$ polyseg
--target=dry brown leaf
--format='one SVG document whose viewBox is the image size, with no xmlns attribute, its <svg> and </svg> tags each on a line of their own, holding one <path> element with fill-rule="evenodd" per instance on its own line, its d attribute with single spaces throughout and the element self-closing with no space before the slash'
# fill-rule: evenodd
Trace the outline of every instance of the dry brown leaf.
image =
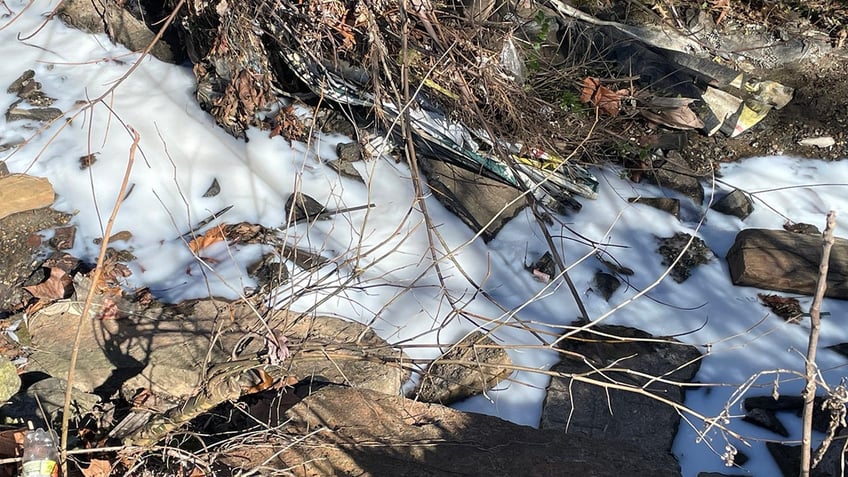
<svg viewBox="0 0 848 477">
<path fill-rule="evenodd" d="M 108 477 L 110 474 L 112 469 L 112 465 L 109 461 L 105 460 L 92 458 L 90 461 L 90 465 L 86 468 L 81 468 L 80 470 L 84 477 Z"/>
<path fill-rule="evenodd" d="M 588 77 L 583 80 L 583 87 L 581 91 L 581 102 L 586 103 L 590 103 L 598 108 L 603 112 L 614 117 L 618 115 L 621 107 L 621 100 L 630 93 L 628 89 L 614 91 L 602 85 L 598 78 Z"/>
<path fill-rule="evenodd" d="M 57 267 L 51 267 L 49 277 L 42 283 L 35 285 L 22 287 L 36 298 L 48 300 L 58 300 L 66 298 L 72 291 L 72 281 L 65 271 Z"/>
<path fill-rule="evenodd" d="M 215 243 L 227 240 L 225 232 L 225 226 L 223 223 L 222 225 L 216 226 L 209 230 L 201 236 L 193 239 L 188 244 L 190 250 L 196 254 L 201 250 Z"/>
</svg>

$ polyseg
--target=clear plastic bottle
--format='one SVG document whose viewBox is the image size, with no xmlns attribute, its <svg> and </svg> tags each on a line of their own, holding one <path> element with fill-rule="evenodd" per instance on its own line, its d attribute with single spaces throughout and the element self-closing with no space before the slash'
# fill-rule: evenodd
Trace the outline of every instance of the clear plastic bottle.
<svg viewBox="0 0 848 477">
<path fill-rule="evenodd" d="M 23 463 L 21 477 L 53 477 L 58 476 L 58 455 L 55 434 L 39 428 L 33 431 L 28 431 L 24 437 L 23 456 Z"/>
</svg>

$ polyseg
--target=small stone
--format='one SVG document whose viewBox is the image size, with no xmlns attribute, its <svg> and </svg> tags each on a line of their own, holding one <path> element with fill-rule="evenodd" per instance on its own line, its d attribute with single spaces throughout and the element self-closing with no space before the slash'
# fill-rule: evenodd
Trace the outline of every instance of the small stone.
<svg viewBox="0 0 848 477">
<path fill-rule="evenodd" d="M 595 275 L 593 281 L 593 289 L 599 293 L 603 297 L 605 301 L 609 301 L 609 300 L 616 290 L 620 287 L 621 283 L 619 279 L 610 273 L 599 271 Z"/>
<path fill-rule="evenodd" d="M 213 181 L 202 196 L 203 198 L 207 198 L 217 196 L 220 192 L 221 188 L 219 183 L 217 179 L 213 177 Z"/>
<path fill-rule="evenodd" d="M 455 345 L 451 346 L 442 356 L 431 364 L 422 379 L 421 386 L 411 397 L 421 401 L 447 405 L 487 391 L 509 376 L 512 372 L 510 359 L 504 348 L 482 333 L 474 332 Z M 444 365 L 439 361 L 451 361 Z"/>
<path fill-rule="evenodd" d="M 23 88 L 25 84 L 29 82 L 34 78 L 35 72 L 31 69 L 23 72 L 17 79 L 13 81 L 7 89 L 7 93 L 14 94 L 18 94 Z"/>
<path fill-rule="evenodd" d="M 680 199 L 660 197 L 633 197 L 628 199 L 628 202 L 633 203 L 639 203 L 664 211 L 672 215 L 676 218 L 680 219 Z"/>
<path fill-rule="evenodd" d="M 725 195 L 711 206 L 712 209 L 725 214 L 737 217 L 742 221 L 752 213 L 754 209 L 752 200 L 740 189 L 737 189 Z"/>
<path fill-rule="evenodd" d="M 298 191 L 289 196 L 285 204 L 285 213 L 290 216 L 288 222 L 290 225 L 302 221 L 307 220 L 311 222 L 315 220 L 324 220 L 328 218 L 325 213 L 327 211 L 325 207 L 311 197 Z"/>
<path fill-rule="evenodd" d="M 822 136 L 820 137 L 812 137 L 803 139 L 798 142 L 799 145 L 806 146 L 810 146 L 820 148 L 825 148 L 832 147 L 836 142 L 834 138 L 830 136 Z"/>
<path fill-rule="evenodd" d="M 74 244 L 76 228 L 75 226 L 69 226 L 65 227 L 60 227 L 56 229 L 53 238 L 52 237 L 49 242 L 56 250 L 67 250 L 73 248 Z"/>
<path fill-rule="evenodd" d="M 50 121 L 61 117 L 63 113 L 60 109 L 51 107 L 39 108 L 20 108 L 15 104 L 6 112 L 6 118 L 7 122 L 11 122 L 25 120 L 33 120 L 41 122 Z"/>
</svg>

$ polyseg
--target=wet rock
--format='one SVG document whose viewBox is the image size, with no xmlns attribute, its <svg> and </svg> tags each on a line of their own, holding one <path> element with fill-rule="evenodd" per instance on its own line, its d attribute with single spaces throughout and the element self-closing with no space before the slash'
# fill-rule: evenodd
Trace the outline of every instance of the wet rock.
<svg viewBox="0 0 848 477">
<path fill-rule="evenodd" d="M 485 242 L 491 240 L 509 219 L 514 217 L 525 205 L 525 201 L 517 189 L 494 180 L 441 161 L 422 160 L 421 165 L 428 179 L 429 186 L 436 198 L 473 230 L 480 233 Z"/>
<path fill-rule="evenodd" d="M 682 157 L 675 151 L 669 151 L 664 158 L 659 158 L 653 160 L 653 167 L 643 172 L 643 177 L 648 181 L 662 187 L 677 191 L 693 199 L 695 203 L 700 205 L 704 199 L 704 191 L 696 173 Z"/>
<path fill-rule="evenodd" d="M 484 392 L 494 387 L 512 373 L 510 358 L 504 349 L 481 332 L 473 332 L 449 349 L 429 366 L 422 380 L 420 388 L 413 394 L 415 399 L 425 402 L 436 403 L 447 405 Z M 443 363 L 439 361 L 450 361 L 450 363 Z"/>
<path fill-rule="evenodd" d="M 565 434 L 558 430 L 540 430 L 518 425 L 490 416 L 460 412 L 446 407 L 368 391 L 330 386 L 307 397 L 286 412 L 288 439 L 278 445 L 242 446 L 227 454 L 222 463 L 246 469 L 254 469 L 260 465 L 284 469 L 296 476 L 333 475 L 402 475 L 410 477 L 442 477 L 461 475 L 512 475 L 529 476 L 574 475 L 601 477 L 619 477 L 625 468 L 628 475 L 680 476 L 679 466 L 671 454 L 650 452 L 641 446 L 619 441 Z M 328 432 L 314 432 L 322 427 Z"/>
<path fill-rule="evenodd" d="M 660 239 L 660 246 L 657 251 L 662 257 L 662 265 L 669 266 L 682 254 L 681 258 L 672 269 L 670 275 L 676 282 L 681 283 L 690 277 L 693 269 L 700 265 L 708 263 L 713 256 L 712 252 L 703 240 L 686 233 L 677 232 L 674 236 Z"/>
<path fill-rule="evenodd" d="M 674 409 L 647 396 L 584 383 L 565 377 L 554 377 L 549 387 L 542 414 L 541 429 L 567 431 L 569 435 L 589 436 L 595 438 L 619 439 L 642 448 L 646 455 L 668 455 L 681 417 Z M 602 373 L 592 369 L 601 370 L 607 366 L 632 370 L 651 376 L 662 376 L 669 381 L 686 382 L 692 380 L 700 365 L 700 352 L 694 347 L 669 339 L 661 343 L 644 341 L 654 337 L 640 330 L 619 326 L 602 325 L 592 328 L 596 333 L 580 333 L 562 343 L 563 360 L 552 368 L 554 372 L 567 374 L 582 374 L 589 378 L 604 382 L 616 382 L 640 387 L 646 385 L 647 379 L 626 372 L 606 370 Z M 644 391 L 682 404 L 685 393 L 681 387 L 666 383 L 652 382 Z M 585 357 L 593 366 L 588 365 L 579 356 Z"/>
<path fill-rule="evenodd" d="M 676 218 L 680 219 L 680 199 L 660 197 L 634 197 L 628 199 L 628 202 L 633 203 L 639 203 L 664 211 L 672 215 Z"/>
<path fill-rule="evenodd" d="M 738 234 L 726 257 L 733 285 L 748 286 L 771 290 L 809 295 L 814 294 L 817 281 L 822 245 L 822 238 L 811 235 L 791 233 L 783 230 L 745 229 Z M 827 284 L 826 296 L 834 298 L 848 299 L 848 239 L 836 238 L 831 252 Z"/>
<path fill-rule="evenodd" d="M 737 189 L 725 195 L 711 206 L 712 209 L 725 214 L 737 217 L 742 221 L 752 213 L 754 209 L 752 200 L 740 189 Z"/>
</svg>

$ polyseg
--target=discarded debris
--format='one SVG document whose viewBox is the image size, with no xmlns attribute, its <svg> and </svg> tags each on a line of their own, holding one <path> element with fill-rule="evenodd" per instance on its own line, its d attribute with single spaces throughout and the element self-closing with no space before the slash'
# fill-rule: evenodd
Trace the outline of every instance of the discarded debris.
<svg viewBox="0 0 848 477">
<path fill-rule="evenodd" d="M 834 146 L 836 142 L 834 138 L 830 136 L 822 136 L 820 137 L 812 137 L 803 139 L 798 142 L 799 145 L 808 146 L 813 146 L 819 148 L 826 148 Z"/>
</svg>

